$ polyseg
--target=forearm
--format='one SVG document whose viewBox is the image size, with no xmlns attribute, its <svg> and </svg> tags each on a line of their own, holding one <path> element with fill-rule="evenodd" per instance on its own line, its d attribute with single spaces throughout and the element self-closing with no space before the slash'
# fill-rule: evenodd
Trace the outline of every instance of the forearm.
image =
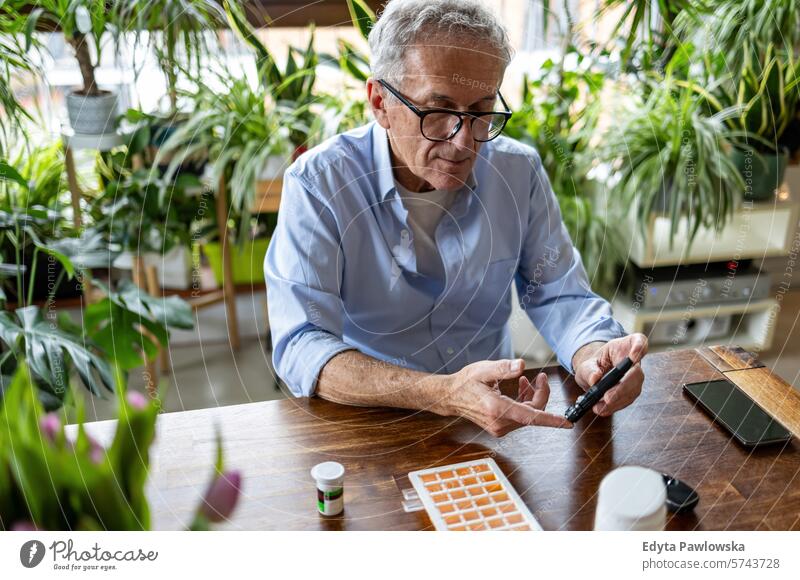
<svg viewBox="0 0 800 580">
<path fill-rule="evenodd" d="M 340 353 L 331 358 L 322 369 L 319 375 L 316 390 L 317 395 L 329 401 L 356 406 L 385 406 L 429 411 L 444 415 L 452 414 L 445 403 L 450 385 L 447 376 L 421 372 L 384 362 L 355 350 L 350 350 Z"/>
</svg>

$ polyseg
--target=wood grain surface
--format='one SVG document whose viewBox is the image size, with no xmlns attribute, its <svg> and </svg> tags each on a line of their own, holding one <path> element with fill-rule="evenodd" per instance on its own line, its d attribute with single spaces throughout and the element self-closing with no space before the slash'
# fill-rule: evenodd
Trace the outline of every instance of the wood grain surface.
<svg viewBox="0 0 800 580">
<path fill-rule="evenodd" d="M 208 483 L 213 462 L 215 424 L 223 430 L 227 466 L 244 472 L 243 497 L 232 519 L 221 528 L 244 530 L 413 530 L 432 529 L 425 512 L 405 513 L 401 508 L 402 495 L 394 479 L 413 470 L 488 456 L 494 457 L 545 530 L 586 530 L 592 528 L 597 490 L 601 479 L 617 465 L 642 465 L 677 476 L 696 488 L 702 498 L 692 514 L 669 517 L 668 529 L 728 530 L 800 529 L 800 445 L 796 439 L 786 444 L 750 449 L 741 446 L 682 394 L 682 383 L 721 378 L 722 374 L 694 349 L 648 355 L 643 362 L 646 380 L 643 392 L 634 405 L 608 419 L 588 415 L 570 431 L 528 426 L 496 440 L 465 420 L 395 409 L 346 407 L 314 398 L 291 399 L 160 415 L 148 489 L 156 529 L 179 529 L 187 524 Z M 346 467 L 345 510 L 341 517 L 324 518 L 316 512 L 315 487 L 308 472 L 315 463 L 329 460 L 339 461 Z M 561 413 L 581 391 L 560 368 L 546 368 L 553 389 L 548 409 Z M 106 441 L 114 429 L 113 421 L 90 424 L 89 432 Z"/>
</svg>

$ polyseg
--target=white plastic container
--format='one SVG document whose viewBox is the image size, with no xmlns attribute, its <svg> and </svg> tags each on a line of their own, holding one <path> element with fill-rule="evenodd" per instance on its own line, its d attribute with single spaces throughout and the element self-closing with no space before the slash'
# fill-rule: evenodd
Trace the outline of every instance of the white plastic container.
<svg viewBox="0 0 800 580">
<path fill-rule="evenodd" d="M 599 489 L 594 529 L 600 531 L 656 531 L 664 529 L 666 522 L 666 487 L 661 474 L 653 470 L 638 466 L 625 466 L 616 469 L 606 475 L 602 481 Z"/>
<path fill-rule="evenodd" d="M 334 516 L 340 514 L 343 510 L 344 505 L 343 492 L 343 486 L 345 470 L 343 466 L 337 462 L 330 461 L 318 464 L 313 467 L 311 471 L 311 476 L 315 479 L 317 488 L 317 504 L 320 514 L 327 516 Z"/>
</svg>

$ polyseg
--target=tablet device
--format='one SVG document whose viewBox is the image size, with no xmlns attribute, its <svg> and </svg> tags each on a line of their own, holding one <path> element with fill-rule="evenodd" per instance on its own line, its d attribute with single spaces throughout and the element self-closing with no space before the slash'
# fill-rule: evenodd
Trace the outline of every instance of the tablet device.
<svg viewBox="0 0 800 580">
<path fill-rule="evenodd" d="M 749 447 L 789 441 L 793 435 L 776 421 L 743 392 L 727 379 L 689 383 L 683 385 L 684 391 L 692 398 L 741 443 Z"/>
</svg>

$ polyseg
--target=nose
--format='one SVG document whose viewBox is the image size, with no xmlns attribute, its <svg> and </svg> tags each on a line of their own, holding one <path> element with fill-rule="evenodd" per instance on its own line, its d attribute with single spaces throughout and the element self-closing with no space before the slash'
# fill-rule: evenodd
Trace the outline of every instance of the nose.
<svg viewBox="0 0 800 580">
<path fill-rule="evenodd" d="M 471 119 L 467 117 L 463 119 L 462 125 L 457 134 L 451 138 L 451 142 L 458 147 L 460 151 L 466 150 L 470 151 L 474 151 L 476 144 L 473 136 L 472 129 Z"/>
</svg>

